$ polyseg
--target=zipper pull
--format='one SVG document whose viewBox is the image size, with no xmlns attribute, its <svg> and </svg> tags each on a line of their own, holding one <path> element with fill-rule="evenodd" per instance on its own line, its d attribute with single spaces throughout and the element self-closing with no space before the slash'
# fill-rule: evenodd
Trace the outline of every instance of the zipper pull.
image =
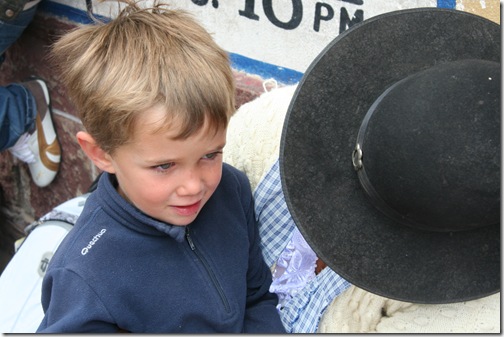
<svg viewBox="0 0 504 337">
<path fill-rule="evenodd" d="M 190 236 L 189 232 L 189 228 L 187 226 L 185 229 L 186 242 L 187 241 L 191 249 L 192 250 L 194 251 L 195 250 L 195 246 Z"/>
</svg>

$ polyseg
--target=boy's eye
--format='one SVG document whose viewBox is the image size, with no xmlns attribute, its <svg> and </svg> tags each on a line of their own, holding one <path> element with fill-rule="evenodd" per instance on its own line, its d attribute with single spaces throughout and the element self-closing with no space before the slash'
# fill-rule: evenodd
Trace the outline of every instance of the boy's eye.
<svg viewBox="0 0 504 337">
<path fill-rule="evenodd" d="M 154 167 L 156 169 L 160 171 L 164 171 L 167 170 L 173 166 L 173 163 L 166 163 L 164 164 L 158 165 Z"/>
<path fill-rule="evenodd" d="M 218 151 L 216 152 L 212 152 L 214 153 L 207 154 L 203 156 L 203 159 L 215 159 L 218 155 L 222 153 L 222 151 Z"/>
</svg>

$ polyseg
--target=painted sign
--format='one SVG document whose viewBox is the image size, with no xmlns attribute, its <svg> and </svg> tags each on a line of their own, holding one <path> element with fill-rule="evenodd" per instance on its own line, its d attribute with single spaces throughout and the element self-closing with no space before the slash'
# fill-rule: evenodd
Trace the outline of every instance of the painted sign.
<svg viewBox="0 0 504 337">
<path fill-rule="evenodd" d="M 296 83 L 314 59 L 337 35 L 356 24 L 377 15 L 396 10 L 423 7 L 435 7 L 456 8 L 455 0 L 392 0 L 388 1 L 366 0 L 234 0 L 166 0 L 171 7 L 184 9 L 192 13 L 214 37 L 217 43 L 230 53 L 234 68 L 266 78 L 274 78 L 280 82 L 289 83 Z M 94 1 L 88 0 L 88 4 L 95 14 L 106 17 L 113 17 L 117 12 L 117 4 L 113 2 L 98 3 Z M 86 11 L 86 0 L 52 0 L 48 3 L 57 4 Z M 152 0 L 144 2 L 145 7 L 152 4 Z"/>
<path fill-rule="evenodd" d="M 185 2 L 183 8 L 195 13 L 209 31 L 215 34 L 216 41 L 228 51 L 254 59 L 300 72 L 304 72 L 315 57 L 321 52 L 324 47 L 340 33 L 357 23 L 376 15 L 403 8 L 426 7 L 435 7 L 437 2 L 433 0 L 400 0 L 390 1 L 338 0 L 326 1 L 300 0 L 264 0 L 216 1 L 194 0 L 190 2 Z M 206 2 L 206 4 L 194 6 L 194 2 Z M 213 7 L 212 3 L 216 3 L 218 8 Z"/>
</svg>

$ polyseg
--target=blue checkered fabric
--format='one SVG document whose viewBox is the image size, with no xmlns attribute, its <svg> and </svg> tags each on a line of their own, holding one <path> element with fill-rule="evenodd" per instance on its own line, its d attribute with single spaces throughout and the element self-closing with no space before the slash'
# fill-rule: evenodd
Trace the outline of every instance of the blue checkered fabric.
<svg viewBox="0 0 504 337">
<path fill-rule="evenodd" d="M 278 158 L 275 163 L 261 180 L 254 191 L 256 217 L 259 225 L 259 232 L 261 239 L 261 248 L 265 261 L 269 266 L 273 266 L 284 249 L 291 239 L 296 226 L 290 214 L 282 192 Z M 331 269 L 326 267 L 289 301 L 280 310 L 281 319 L 287 331 L 291 333 L 316 333 L 321 316 L 333 299 L 349 287 L 350 283 L 345 280 Z"/>
</svg>

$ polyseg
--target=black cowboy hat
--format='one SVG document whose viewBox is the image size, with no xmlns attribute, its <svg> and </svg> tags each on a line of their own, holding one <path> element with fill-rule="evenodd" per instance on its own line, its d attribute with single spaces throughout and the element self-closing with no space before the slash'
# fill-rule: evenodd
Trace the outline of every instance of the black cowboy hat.
<svg viewBox="0 0 504 337">
<path fill-rule="evenodd" d="M 297 88 L 288 110 L 281 139 L 280 168 L 286 202 L 296 224 L 318 256 L 331 268 L 356 286 L 385 297 L 416 303 L 451 303 L 483 297 L 500 291 L 500 71 L 501 43 L 500 26 L 484 18 L 460 11 L 435 8 L 418 8 L 387 13 L 364 21 L 341 34 L 324 49 L 307 70 Z"/>
</svg>

